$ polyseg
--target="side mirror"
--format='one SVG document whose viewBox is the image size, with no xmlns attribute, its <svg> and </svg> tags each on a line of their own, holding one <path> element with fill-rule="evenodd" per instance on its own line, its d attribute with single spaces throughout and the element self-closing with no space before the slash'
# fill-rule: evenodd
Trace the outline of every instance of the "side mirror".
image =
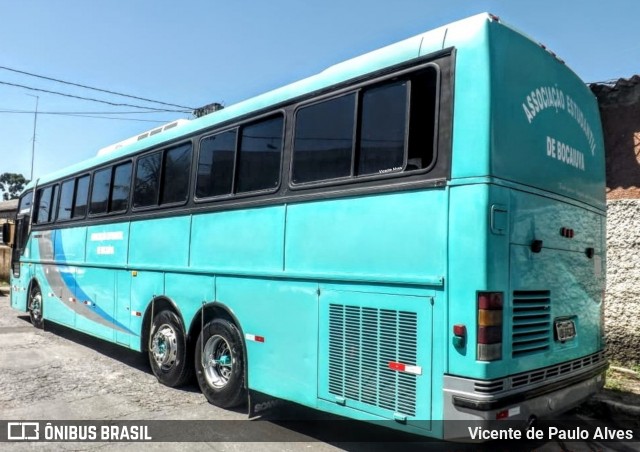
<svg viewBox="0 0 640 452">
<path fill-rule="evenodd" d="M 2 243 L 5 245 L 10 246 L 12 242 L 11 233 L 12 229 L 10 223 L 4 223 L 2 229 Z"/>
</svg>

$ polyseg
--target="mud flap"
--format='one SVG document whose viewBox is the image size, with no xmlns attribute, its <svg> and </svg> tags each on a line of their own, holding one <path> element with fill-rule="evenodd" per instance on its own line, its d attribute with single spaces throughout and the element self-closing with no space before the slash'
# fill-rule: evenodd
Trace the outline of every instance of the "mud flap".
<svg viewBox="0 0 640 452">
<path fill-rule="evenodd" d="M 249 390 L 249 411 L 248 415 L 250 419 L 265 415 L 265 414 L 271 412 L 275 408 L 282 406 L 284 402 L 283 400 L 279 399 L 257 391 Z"/>
</svg>

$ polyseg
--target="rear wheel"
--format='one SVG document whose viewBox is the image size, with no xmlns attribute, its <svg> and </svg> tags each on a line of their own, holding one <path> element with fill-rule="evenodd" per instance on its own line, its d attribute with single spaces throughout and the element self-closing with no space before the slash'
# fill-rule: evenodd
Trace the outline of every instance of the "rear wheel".
<svg viewBox="0 0 640 452">
<path fill-rule="evenodd" d="M 28 310 L 31 322 L 34 327 L 42 329 L 43 327 L 43 299 L 41 291 L 38 285 L 36 283 L 31 289 L 29 295 L 29 301 Z"/>
<path fill-rule="evenodd" d="M 198 339 L 195 350 L 195 365 L 197 379 L 202 392 L 210 403 L 223 408 L 231 408 L 246 402 L 243 343 L 238 330 L 234 324 L 222 319 L 215 319 L 205 325 Z"/>
<path fill-rule="evenodd" d="M 180 386 L 187 382 L 192 376 L 192 367 L 189 363 L 186 340 L 182 323 L 179 317 L 172 311 L 166 310 L 157 314 L 154 318 L 150 334 L 149 345 L 149 360 L 153 373 L 162 384 L 172 387 Z"/>
</svg>

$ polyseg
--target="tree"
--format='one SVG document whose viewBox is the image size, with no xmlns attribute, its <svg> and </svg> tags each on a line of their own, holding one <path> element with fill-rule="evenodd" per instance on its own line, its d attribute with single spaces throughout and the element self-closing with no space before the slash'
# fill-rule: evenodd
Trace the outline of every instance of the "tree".
<svg viewBox="0 0 640 452">
<path fill-rule="evenodd" d="M 3 198 L 5 201 L 18 198 L 25 185 L 29 182 L 23 175 L 15 173 L 4 173 L 0 175 L 0 188 L 3 192 Z"/>
</svg>

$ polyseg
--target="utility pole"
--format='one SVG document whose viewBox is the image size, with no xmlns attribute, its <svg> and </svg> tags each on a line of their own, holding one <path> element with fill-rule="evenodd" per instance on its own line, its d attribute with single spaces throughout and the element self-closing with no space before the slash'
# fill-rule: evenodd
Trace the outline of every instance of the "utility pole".
<svg viewBox="0 0 640 452">
<path fill-rule="evenodd" d="M 38 108 L 39 96 L 36 96 L 28 94 L 31 97 L 35 97 L 36 99 L 36 104 L 34 116 L 33 134 L 32 143 L 31 169 L 30 180 L 30 181 L 33 180 L 33 172 L 34 164 L 35 150 L 36 130 L 37 122 Z"/>
</svg>

